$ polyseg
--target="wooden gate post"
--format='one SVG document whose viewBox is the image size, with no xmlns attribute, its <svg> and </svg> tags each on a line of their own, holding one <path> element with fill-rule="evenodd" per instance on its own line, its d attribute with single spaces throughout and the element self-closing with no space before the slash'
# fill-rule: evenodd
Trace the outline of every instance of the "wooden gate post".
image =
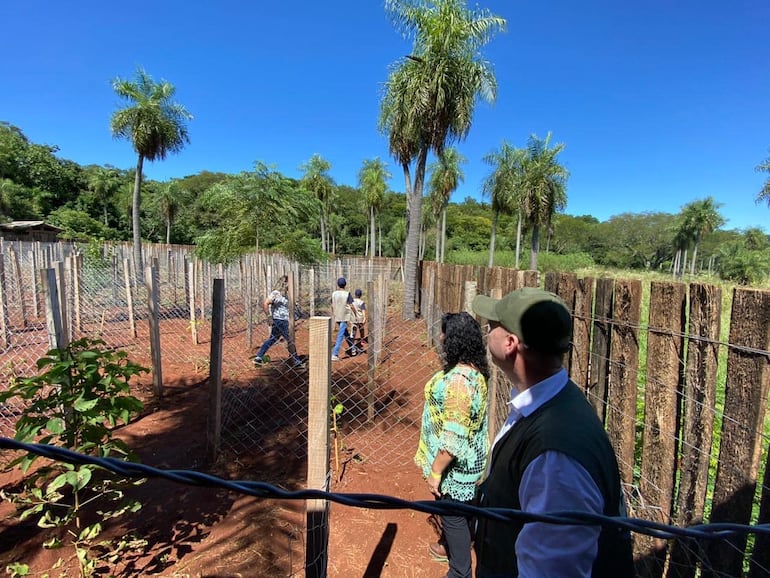
<svg viewBox="0 0 770 578">
<path fill-rule="evenodd" d="M 163 391 L 162 380 L 162 368 L 161 349 L 159 325 L 159 288 L 158 269 L 154 266 L 147 266 L 145 272 L 145 281 L 148 294 L 148 305 L 149 315 L 148 317 L 154 391 L 157 399 L 161 399 Z"/>
</svg>

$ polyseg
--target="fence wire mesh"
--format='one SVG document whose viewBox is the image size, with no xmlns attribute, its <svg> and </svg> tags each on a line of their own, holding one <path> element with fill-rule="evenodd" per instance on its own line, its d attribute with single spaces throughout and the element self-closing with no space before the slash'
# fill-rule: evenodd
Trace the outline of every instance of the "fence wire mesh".
<svg viewBox="0 0 770 578">
<path fill-rule="evenodd" d="M 307 459 L 308 369 L 292 365 L 286 342 L 280 341 L 269 350 L 270 362 L 255 368 L 252 358 L 271 330 L 260 304 L 280 274 L 291 275 L 294 304 L 294 338 L 300 356 L 308 354 L 307 319 L 312 315 L 330 316 L 330 299 L 338 277 L 345 276 L 348 289 L 362 288 L 371 320 L 363 355 L 345 356 L 332 364 L 331 405 L 340 409 L 329 416 L 333 423 L 332 473 L 337 477 L 350 461 L 369 460 L 387 465 L 411 459 L 418 439 L 425 381 L 442 365 L 435 347 L 442 311 L 427 293 L 423 298 L 422 319 L 402 320 L 400 271 L 396 261 L 343 260 L 305 269 L 274 256 L 251 256 L 224 267 L 201 262 L 184 247 L 146 247 L 147 264 L 153 266 L 159 289 L 158 313 L 164 387 L 171 388 L 201 383 L 208 378 L 212 328 L 211 284 L 214 277 L 225 278 L 225 330 L 223 346 L 222 452 L 235 457 L 259 452 L 276 459 Z M 57 272 L 65 329 L 69 339 L 85 336 L 102 338 L 110 347 L 127 351 L 132 359 L 150 367 L 150 299 L 127 246 L 81 247 L 73 244 L 5 243 L 0 252 L 0 318 L 0 387 L 36 372 L 36 362 L 51 346 L 46 315 L 46 295 L 40 271 L 51 268 Z M 603 365 L 613 376 L 628 375 L 642 386 L 632 392 L 629 404 L 608 407 L 617 422 L 630 429 L 632 443 L 638 450 L 645 436 L 658 433 L 709 469 L 709 487 L 700 489 L 706 507 L 696 507 L 682 500 L 672 505 L 650 496 L 664 491 L 635 458 L 621 458 L 621 468 L 632 473 L 625 486 L 630 515 L 664 524 L 694 524 L 710 518 L 716 472 L 739 481 L 753 519 L 766 522 L 770 517 L 767 463 L 768 431 L 765 416 L 769 378 L 766 372 L 744 377 L 758 380 L 761 402 L 753 421 L 746 421 L 721 399 L 707 399 L 647 372 L 648 359 L 643 355 L 632 358 L 594 351 L 591 362 L 594 369 Z M 639 534 L 636 541 L 641 546 L 640 576 L 735 576 L 724 569 L 724 558 L 738 558 L 749 578 L 770 575 L 768 538 L 683 539 L 665 540 Z M 747 464 L 721 457 L 719 440 L 701 444 L 652 424 L 645 412 L 645 390 L 654 386 L 669 390 L 682 407 L 697 408 L 714 421 L 713 431 L 721 431 L 727 422 L 728 433 L 754 440 L 757 468 L 747 476 Z M 768 356 L 766 349 L 723 341 L 717 336 L 702 336 L 703 341 L 714 346 L 722 368 L 730 354 Z M 504 418 L 511 385 L 499 374 L 491 403 L 494 427 Z M 21 407 L 0 404 L 0 434 L 10 436 Z M 628 331 L 638 331 L 639 350 L 646 346 L 648 327 L 643 319 L 618 321 Z M 463 292 L 462 281 L 443 278 L 441 291 Z M 701 334 L 677 336 L 689 340 L 688 351 L 694 352 Z M 591 324 L 604 323 L 603 313 L 589 311 Z M 674 483 L 683 484 L 683 474 L 678 471 Z M 595 403 L 607 403 L 602 396 Z"/>
</svg>

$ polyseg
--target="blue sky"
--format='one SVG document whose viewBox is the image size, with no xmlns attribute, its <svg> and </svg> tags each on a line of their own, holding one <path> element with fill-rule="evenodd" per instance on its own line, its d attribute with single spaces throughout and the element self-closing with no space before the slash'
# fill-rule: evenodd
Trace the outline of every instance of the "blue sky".
<svg viewBox="0 0 770 578">
<path fill-rule="evenodd" d="M 109 85 L 113 77 L 131 77 L 137 65 L 177 86 L 177 99 L 195 116 L 189 125 L 191 142 L 180 154 L 144 166 L 148 177 L 162 181 L 207 170 L 233 173 L 251 169 L 257 159 L 290 176 L 300 177 L 299 167 L 316 152 L 331 162 L 334 181 L 355 186 L 363 159 L 379 157 L 389 163 L 392 190 L 404 191 L 402 172 L 388 154 L 386 138 L 377 132 L 379 105 L 389 66 L 411 50 L 391 24 L 380 1 L 359 0 L 258 2 L 137 0 L 133 2 L 27 0 L 0 4 L 0 20 L 3 24 L 3 57 L 0 61 L 0 118 L 18 126 L 33 142 L 59 145 L 59 156 L 84 164 L 109 164 L 128 169 L 137 162 L 129 143 L 111 138 L 109 117 L 121 104 Z M 759 226 L 770 232 L 770 208 L 753 201 L 766 176 L 753 171 L 770 153 L 770 3 L 766 0 L 651 0 L 628 2 L 621 0 L 487 0 L 479 5 L 507 19 L 508 31 L 495 37 L 484 53 L 495 69 L 499 89 L 496 104 L 479 103 L 469 137 L 457 146 L 466 159 L 465 180 L 452 199 L 481 198 L 481 183 L 491 170 L 481 159 L 504 141 L 523 147 L 529 135 L 553 132 L 553 141 L 567 144 L 561 159 L 569 171 L 567 214 L 591 214 L 602 220 L 623 212 L 678 211 L 686 203 L 712 195 L 720 204 L 728 230 Z"/>
</svg>

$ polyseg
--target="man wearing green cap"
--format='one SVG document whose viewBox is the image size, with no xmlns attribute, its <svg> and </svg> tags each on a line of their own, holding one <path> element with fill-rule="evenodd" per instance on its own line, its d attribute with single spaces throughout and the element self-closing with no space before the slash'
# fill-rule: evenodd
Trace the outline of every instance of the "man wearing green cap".
<svg viewBox="0 0 770 578">
<path fill-rule="evenodd" d="M 535 288 L 521 288 L 498 300 L 478 295 L 472 303 L 473 311 L 490 323 L 487 346 L 494 362 L 512 382 L 510 412 L 494 443 L 487 477 L 480 488 L 480 504 L 485 507 L 508 508 L 541 514 L 563 511 L 576 511 L 613 516 L 626 515 L 616 457 L 604 428 L 582 392 L 569 378 L 563 366 L 563 357 L 571 347 L 572 322 L 569 310 L 557 295 Z M 476 536 L 477 578 L 528 577 L 621 577 L 634 575 L 630 534 L 626 531 L 611 526 L 505 522 L 479 518 Z"/>
</svg>

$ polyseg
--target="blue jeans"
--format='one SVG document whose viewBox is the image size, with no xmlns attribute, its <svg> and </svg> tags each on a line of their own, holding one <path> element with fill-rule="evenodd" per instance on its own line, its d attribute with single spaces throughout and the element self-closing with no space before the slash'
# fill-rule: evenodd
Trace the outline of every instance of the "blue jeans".
<svg viewBox="0 0 770 578">
<path fill-rule="evenodd" d="M 273 345 L 283 336 L 289 351 L 295 361 L 300 361 L 296 353 L 296 349 L 290 339 L 289 334 L 289 329 L 288 320 L 273 319 L 270 335 L 260 348 L 256 356 L 258 358 L 262 358 L 269 348 Z"/>
<path fill-rule="evenodd" d="M 347 327 L 347 321 L 339 322 L 338 331 L 334 347 L 333 346 L 332 355 L 334 356 L 338 356 L 344 339 L 349 338 Z"/>
</svg>

